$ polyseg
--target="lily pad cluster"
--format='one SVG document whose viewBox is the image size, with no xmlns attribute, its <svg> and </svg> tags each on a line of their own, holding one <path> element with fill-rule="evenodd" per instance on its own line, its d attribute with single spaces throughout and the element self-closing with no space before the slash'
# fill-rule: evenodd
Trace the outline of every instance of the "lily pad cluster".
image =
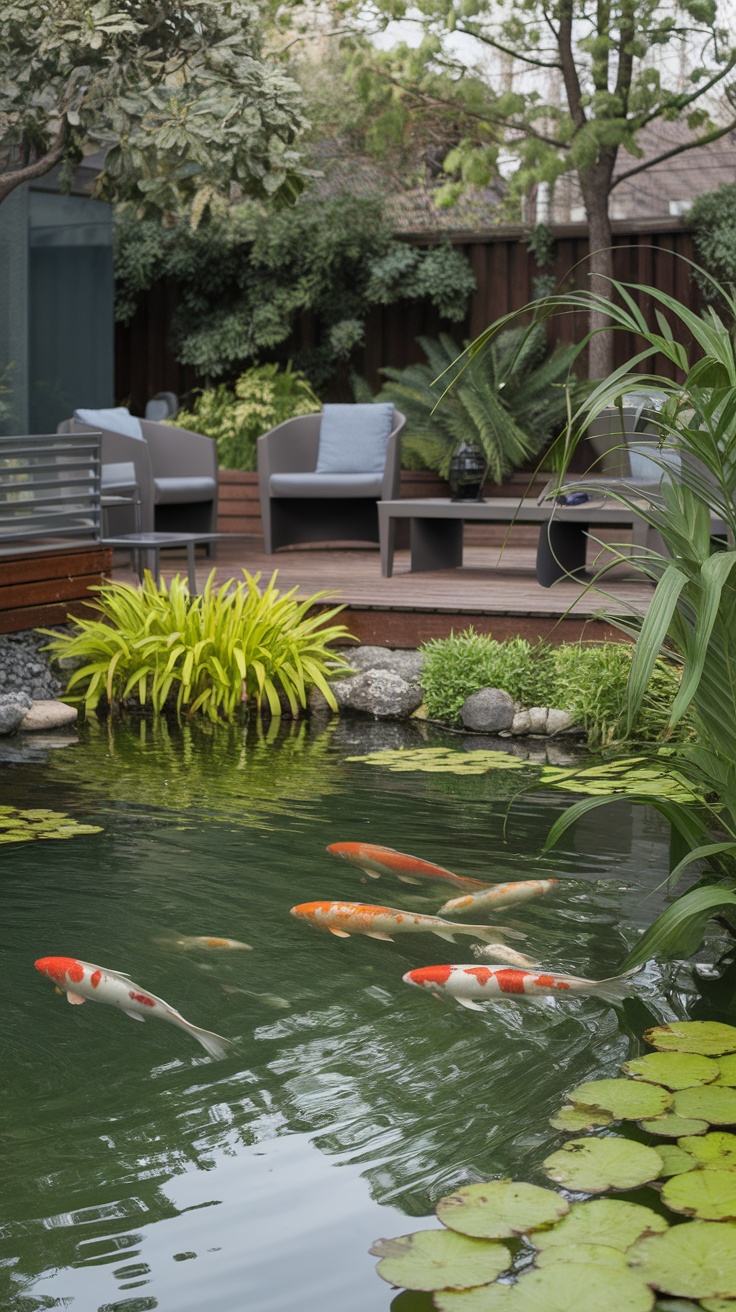
<svg viewBox="0 0 736 1312">
<path fill-rule="evenodd" d="M 69 839 L 80 835 L 102 832 L 102 827 L 80 823 L 68 814 L 45 808 L 20 809 L 8 806 L 0 806 L 0 843 L 23 843 L 39 839 Z"/>
<path fill-rule="evenodd" d="M 736 1101 L 736 1027 L 714 1022 L 680 1022 L 651 1029 L 643 1037 L 655 1051 L 625 1063 L 623 1078 L 585 1082 L 568 1092 L 566 1105 L 550 1120 L 553 1127 L 589 1133 L 572 1139 L 542 1162 L 543 1171 L 559 1190 L 502 1179 L 463 1187 L 439 1201 L 435 1212 L 443 1227 L 376 1242 L 370 1251 L 379 1257 L 378 1274 L 394 1285 L 431 1292 L 437 1312 L 568 1312 L 577 1306 L 591 1312 L 646 1312 L 655 1307 L 695 1307 L 714 1312 L 736 1309 Z M 660 1196 L 654 1207 L 611 1195 L 645 1186 Z M 613 1134 L 609 1128 L 615 1121 L 632 1124 L 630 1133 Z M 668 1302 L 670 1298 L 691 1300 L 685 1305 Z"/>
</svg>

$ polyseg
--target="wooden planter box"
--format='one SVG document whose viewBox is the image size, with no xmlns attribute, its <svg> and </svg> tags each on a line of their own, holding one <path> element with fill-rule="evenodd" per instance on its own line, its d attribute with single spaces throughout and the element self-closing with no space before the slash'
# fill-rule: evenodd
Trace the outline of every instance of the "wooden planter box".
<svg viewBox="0 0 736 1312">
<path fill-rule="evenodd" d="M 89 616 L 89 607 L 83 603 L 96 599 L 91 587 L 105 582 L 111 572 L 112 550 L 92 543 L 81 547 L 67 547 L 62 540 L 50 545 L 48 554 L 39 552 L 26 555 L 7 555 L 0 558 L 0 633 L 10 633 L 47 625 L 65 623 L 68 615 Z"/>
</svg>

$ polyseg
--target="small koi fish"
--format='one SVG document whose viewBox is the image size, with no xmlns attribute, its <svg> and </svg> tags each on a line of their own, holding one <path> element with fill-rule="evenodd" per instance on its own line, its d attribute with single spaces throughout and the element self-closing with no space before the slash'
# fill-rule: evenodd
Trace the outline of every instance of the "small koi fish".
<svg viewBox="0 0 736 1312">
<path fill-rule="evenodd" d="M 403 882 L 417 885 L 424 878 L 451 883 L 457 887 L 469 890 L 485 889 L 488 885 L 480 881 L 456 875 L 442 867 L 386 846 L 353 842 L 329 844 L 326 850 L 333 855 L 348 861 L 364 871 L 369 877 L 377 879 L 384 875 L 393 875 Z"/>
<path fill-rule="evenodd" d="M 188 937 L 177 937 L 174 941 L 175 946 L 190 949 L 204 948 L 209 949 L 232 950 L 252 950 L 252 945 L 230 938 L 209 936 L 192 936 Z"/>
<path fill-rule="evenodd" d="M 375 939 L 393 941 L 393 935 L 402 932 L 432 932 L 452 943 L 456 934 L 471 935 L 487 942 L 495 942 L 496 935 L 523 939 L 526 935 L 517 931 L 477 925 L 458 925 L 435 916 L 358 903 L 324 901 L 301 904 L 291 908 L 291 914 L 344 939 L 352 934 L 361 934 Z"/>
<path fill-rule="evenodd" d="M 198 1041 L 214 1059 L 226 1056 L 229 1040 L 192 1024 L 160 998 L 143 990 L 122 972 L 108 971 L 96 965 L 72 958 L 53 956 L 40 959 L 35 962 L 35 968 L 52 980 L 60 992 L 66 992 L 68 1002 L 79 1006 L 88 999 L 117 1007 L 134 1020 L 141 1021 L 150 1018 L 157 1018 L 170 1023 L 185 1031 Z"/>
<path fill-rule="evenodd" d="M 510 947 L 502 944 L 493 943 L 484 945 L 475 944 L 471 945 L 471 951 L 475 957 L 487 961 L 504 963 L 519 967 L 540 969 L 540 963 Z"/>
<path fill-rule="evenodd" d="M 496 909 L 500 907 L 526 901 L 545 894 L 553 890 L 559 881 L 554 878 L 544 880 L 531 880 L 505 883 L 488 888 L 480 892 L 452 899 L 445 903 L 440 909 L 440 913 L 456 914 L 471 911 L 481 911 L 486 908 Z"/>
<path fill-rule="evenodd" d="M 621 975 L 597 981 L 567 974 L 539 973 L 528 970 L 477 965 L 438 965 L 411 970 L 403 976 L 403 981 L 452 998 L 468 1009 L 483 1011 L 480 1002 L 520 996 L 549 995 L 558 996 L 565 993 L 591 994 L 613 1003 L 621 1001 L 627 994 L 630 977 L 636 973 L 638 968 Z"/>
</svg>

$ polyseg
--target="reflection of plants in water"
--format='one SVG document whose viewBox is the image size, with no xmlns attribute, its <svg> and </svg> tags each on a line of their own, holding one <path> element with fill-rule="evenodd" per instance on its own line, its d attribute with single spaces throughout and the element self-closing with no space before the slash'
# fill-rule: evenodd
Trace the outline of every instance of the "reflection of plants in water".
<svg viewBox="0 0 736 1312">
<path fill-rule="evenodd" d="M 627 1078 L 586 1082 L 568 1093 L 568 1103 L 551 1119 L 552 1126 L 580 1134 L 544 1160 L 545 1174 L 565 1190 L 594 1197 L 574 1202 L 553 1190 L 503 1179 L 467 1186 L 440 1200 L 435 1211 L 445 1227 L 377 1241 L 370 1251 L 380 1259 L 377 1272 L 391 1284 L 432 1293 L 437 1312 L 537 1312 L 596 1307 L 597 1312 L 650 1312 L 657 1293 L 701 1301 L 698 1306 L 716 1312 L 736 1297 L 736 1136 L 720 1128 L 736 1123 L 736 1027 L 710 1022 L 685 1022 L 649 1029 L 644 1038 L 658 1051 L 624 1065 Z M 610 1196 L 647 1186 L 659 1190 L 659 1208 Z M 639 1123 L 637 1136 L 609 1135 L 610 1122 Z M 670 1227 L 683 1216 L 694 1220 Z"/>
</svg>

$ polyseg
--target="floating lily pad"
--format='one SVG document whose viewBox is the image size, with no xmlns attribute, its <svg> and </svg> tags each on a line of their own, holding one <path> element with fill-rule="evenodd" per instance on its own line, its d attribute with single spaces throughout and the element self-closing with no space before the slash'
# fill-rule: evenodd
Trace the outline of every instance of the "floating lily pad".
<svg viewBox="0 0 736 1312">
<path fill-rule="evenodd" d="M 557 1246 L 586 1245 L 604 1245 L 624 1251 L 644 1235 L 661 1233 L 668 1229 L 667 1220 L 646 1206 L 618 1199 L 597 1199 L 590 1201 L 574 1203 L 568 1215 L 552 1228 L 533 1234 L 531 1241 L 537 1249 L 542 1250 Z"/>
<path fill-rule="evenodd" d="M 736 1170 L 736 1135 L 721 1131 L 714 1131 L 702 1137 L 692 1138 L 684 1138 L 678 1142 L 678 1146 L 692 1156 L 697 1166 L 722 1170 Z"/>
<path fill-rule="evenodd" d="M 648 1284 L 671 1295 L 703 1299 L 710 1298 L 736 1297 L 736 1227 L 716 1222 L 697 1221 L 675 1226 L 663 1235 L 642 1239 L 629 1251 L 630 1264 Z"/>
<path fill-rule="evenodd" d="M 583 1309 L 587 1312 L 648 1312 L 654 1304 L 654 1295 L 638 1274 L 626 1269 L 620 1270 L 609 1265 L 598 1267 L 589 1263 L 560 1263 L 523 1274 L 512 1288 L 509 1297 L 496 1304 L 477 1301 L 476 1306 L 477 1312 L 495 1312 L 496 1307 L 513 1312 L 569 1312 L 573 1309 Z M 463 1303 L 441 1304 L 434 1300 L 448 1312 L 464 1312 Z"/>
<path fill-rule="evenodd" d="M 0 843 L 19 843 L 32 841 L 35 835 L 26 831 L 12 831 L 10 832 L 0 832 Z"/>
<path fill-rule="evenodd" d="M 512 1307 L 511 1300 L 514 1291 L 511 1286 L 495 1283 L 478 1288 L 457 1292 L 449 1290 L 434 1291 L 433 1302 L 438 1312 L 511 1312 Z"/>
<path fill-rule="evenodd" d="M 672 1105 L 672 1095 L 658 1085 L 624 1079 L 604 1079 L 584 1083 L 573 1089 L 567 1096 L 576 1105 L 599 1108 L 609 1112 L 616 1119 L 628 1119 L 637 1120 L 643 1117 L 656 1117 Z"/>
<path fill-rule="evenodd" d="M 639 1120 L 640 1127 L 649 1133 L 660 1136 L 678 1139 L 682 1136 L 704 1134 L 709 1127 L 709 1122 L 700 1119 L 682 1116 L 675 1113 L 667 1113 L 661 1117 Z"/>
<path fill-rule="evenodd" d="M 504 1244 L 469 1237 L 450 1230 L 430 1230 L 378 1241 L 369 1249 L 372 1254 L 382 1259 L 377 1266 L 378 1274 L 389 1283 L 410 1289 L 429 1291 L 440 1289 L 468 1289 L 491 1282 L 510 1265 L 511 1258 L 509 1250 Z"/>
<path fill-rule="evenodd" d="M 705 1299 L 700 1301 L 700 1308 L 705 1309 L 705 1312 L 734 1312 L 734 1302 L 730 1300 L 719 1298 L 713 1299 Z"/>
<path fill-rule="evenodd" d="M 603 1138 L 575 1139 L 568 1142 L 564 1148 L 546 1158 L 543 1165 L 548 1176 L 564 1187 L 589 1193 L 598 1193 L 610 1189 L 631 1189 L 657 1178 L 663 1163 L 655 1149 L 621 1138 Z"/>
<path fill-rule="evenodd" d="M 732 1171 L 702 1168 L 677 1175 L 668 1180 L 663 1186 L 661 1196 L 666 1206 L 672 1210 L 704 1220 L 715 1221 L 736 1221 L 736 1173 Z"/>
<path fill-rule="evenodd" d="M 710 1085 L 678 1091 L 674 1096 L 674 1108 L 677 1115 L 705 1120 L 713 1124 L 736 1124 L 736 1090 L 718 1085 Z"/>
<path fill-rule="evenodd" d="M 65 813 L 54 811 L 47 808 L 20 809 L 3 806 L 0 810 L 0 843 L 26 842 L 38 839 L 68 839 L 84 834 L 103 832 L 100 826 L 81 824 Z"/>
<path fill-rule="evenodd" d="M 698 1164 L 693 1156 L 678 1145 L 664 1143 L 657 1145 L 657 1150 L 663 1162 L 662 1178 L 671 1177 L 695 1169 Z"/>
<path fill-rule="evenodd" d="M 590 1109 L 571 1105 L 562 1106 L 549 1121 L 550 1125 L 556 1129 L 571 1132 L 578 1132 L 583 1130 L 601 1128 L 611 1123 L 614 1118 L 609 1113 L 599 1109 Z"/>
<path fill-rule="evenodd" d="M 712 1059 L 695 1054 L 665 1051 L 652 1053 L 624 1064 L 624 1071 L 635 1079 L 661 1085 L 670 1090 L 677 1090 L 710 1083 L 719 1077 L 719 1064 Z"/>
<path fill-rule="evenodd" d="M 736 1052 L 736 1028 L 719 1022 L 685 1022 L 672 1023 L 661 1027 L 655 1027 L 645 1032 L 644 1037 L 646 1041 L 659 1050 L 676 1051 L 714 1057 Z"/>
<path fill-rule="evenodd" d="M 628 1267 L 628 1260 L 625 1253 L 620 1249 L 605 1244 L 584 1243 L 586 1244 L 568 1244 L 553 1246 L 539 1252 L 535 1260 L 535 1265 L 540 1268 L 559 1263 L 590 1263 L 594 1265 L 624 1268 Z"/>
<path fill-rule="evenodd" d="M 497 1180 L 486 1183 L 467 1186 L 442 1199 L 436 1207 L 437 1217 L 448 1227 L 463 1234 L 490 1239 L 502 1239 L 530 1231 L 558 1220 L 569 1211 L 569 1203 L 556 1192 L 533 1185 L 505 1180 Z"/>
<path fill-rule="evenodd" d="M 467 752 L 456 751 L 450 748 L 417 748 L 413 749 L 391 749 L 370 754 L 345 758 L 346 760 L 382 766 L 394 771 L 449 772 L 458 774 L 483 773 L 495 769 L 523 769 L 527 763 L 519 758 L 503 751 L 480 750 Z"/>
<path fill-rule="evenodd" d="M 728 1056 L 722 1057 L 718 1060 L 719 1074 L 717 1080 L 718 1084 L 725 1085 L 729 1087 L 736 1087 L 736 1053 Z"/>
</svg>

